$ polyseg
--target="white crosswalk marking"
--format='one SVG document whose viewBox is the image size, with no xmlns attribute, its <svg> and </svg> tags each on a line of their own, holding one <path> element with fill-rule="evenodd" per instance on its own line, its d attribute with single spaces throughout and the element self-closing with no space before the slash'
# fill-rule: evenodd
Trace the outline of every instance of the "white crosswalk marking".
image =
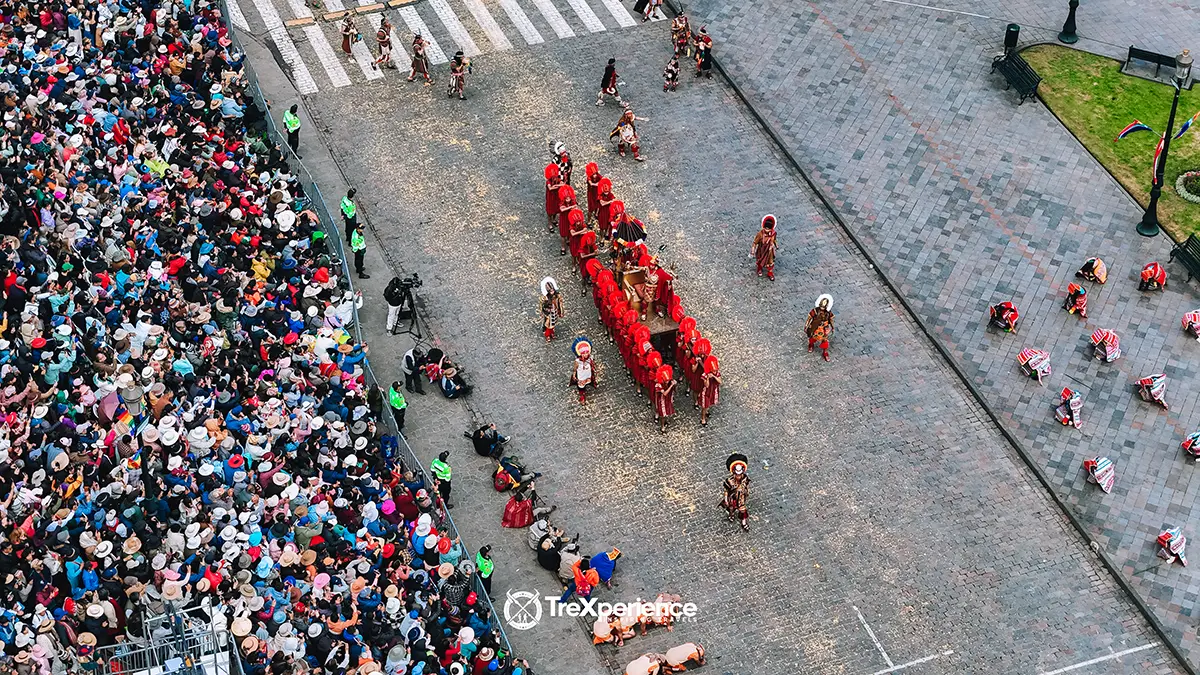
<svg viewBox="0 0 1200 675">
<path fill-rule="evenodd" d="M 574 37 L 576 35 L 573 30 L 550 0 L 532 0 L 534 4 L 547 22 L 555 32 L 559 39 Z"/>
<path fill-rule="evenodd" d="M 508 39 L 481 0 L 462 0 L 497 51 L 510 50 L 512 46 Z"/>
<path fill-rule="evenodd" d="M 527 16 L 515 0 L 498 0 L 501 6 L 524 39 L 528 45 L 539 44 L 544 42 L 543 38 L 530 21 Z"/>
<path fill-rule="evenodd" d="M 240 6 L 236 0 L 227 0 L 227 6 L 231 23 L 238 29 L 244 31 L 249 31 L 249 25 Z"/>
<path fill-rule="evenodd" d="M 592 10 L 585 0 L 567 0 L 569 4 L 590 32 L 600 32 L 606 30 L 596 14 Z"/>
<path fill-rule="evenodd" d="M 306 4 L 305 0 L 287 0 L 292 9 L 295 18 L 312 18 L 313 14 L 312 13 Z"/>
<path fill-rule="evenodd" d="M 466 57 L 476 56 L 481 52 L 465 28 L 458 19 L 446 0 L 429 0 L 429 4 L 434 10 L 446 28 L 452 38 L 457 44 Z"/>
<path fill-rule="evenodd" d="M 292 70 L 292 74 L 298 91 L 303 95 L 316 93 L 318 88 L 310 72 L 304 63 L 298 51 L 271 0 L 252 0 L 263 20 L 269 35 L 284 60 Z"/>
<path fill-rule="evenodd" d="M 651 16 L 650 21 L 655 22 L 662 21 L 667 19 L 667 17 L 660 7 L 658 7 Z"/>
<path fill-rule="evenodd" d="M 392 47 L 392 60 L 396 64 L 398 69 L 402 69 L 407 72 L 411 67 L 411 60 L 394 28 L 390 32 Z M 367 17 L 373 28 L 377 32 L 382 22 L 382 15 L 378 14 L 368 14 Z"/>
<path fill-rule="evenodd" d="M 621 27 L 628 27 L 633 26 L 637 23 L 633 17 L 623 5 L 620 0 L 601 0 L 609 12 Z"/>
<path fill-rule="evenodd" d="M 350 85 L 351 81 L 341 64 L 336 53 L 328 41 L 320 26 L 314 24 L 303 27 L 304 32 L 308 39 L 310 45 L 320 61 L 334 87 L 342 87 Z"/>
<path fill-rule="evenodd" d="M 344 11 L 345 7 L 341 0 L 324 0 L 323 4 L 326 10 L 330 12 Z"/>
<path fill-rule="evenodd" d="M 429 61 L 433 64 L 439 64 L 448 62 L 447 58 L 430 31 L 412 6 L 404 6 L 396 10 L 411 31 L 422 35 L 426 42 L 425 51 Z"/>
<path fill-rule="evenodd" d="M 368 36 L 364 35 L 364 40 L 352 43 L 351 48 L 353 57 L 365 77 L 369 80 L 378 79 L 384 77 L 378 68 L 374 67 L 374 62 L 375 58 L 367 44 L 368 39 L 374 41 L 374 32 Z"/>
</svg>

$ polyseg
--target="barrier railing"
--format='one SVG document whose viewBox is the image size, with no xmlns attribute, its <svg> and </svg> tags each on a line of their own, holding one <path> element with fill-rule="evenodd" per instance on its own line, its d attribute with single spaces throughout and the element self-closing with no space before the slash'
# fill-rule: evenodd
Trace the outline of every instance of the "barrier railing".
<svg viewBox="0 0 1200 675">
<path fill-rule="evenodd" d="M 286 142 L 286 136 L 281 133 L 248 59 L 243 59 L 242 70 L 247 92 L 252 96 L 253 103 L 263 115 L 267 139 L 287 157 L 289 166 L 305 194 L 305 204 L 317 216 L 331 256 L 339 261 L 342 272 L 341 279 L 348 291 L 355 292 L 353 280 L 342 234 L 334 217 L 335 211 L 331 211 L 309 170 Z M 433 493 L 433 478 L 400 431 L 385 395 L 385 403 L 381 417 L 383 424 L 403 449 L 401 463 L 419 473 Z M 497 633 L 506 654 L 513 655 L 512 647 L 492 600 L 476 573 L 473 578 L 472 587 L 478 598 L 482 599 L 488 610 L 490 628 Z M 469 560 L 473 552 L 463 540 L 447 509 L 439 508 L 441 523 L 451 537 L 460 541 Z M 356 304 L 353 310 L 353 332 L 357 342 L 363 343 L 362 326 Z M 363 361 L 366 381 L 369 386 L 381 386 L 367 358 Z M 236 49 L 244 55 L 245 50 L 234 28 L 227 22 L 228 36 Z M 225 0 L 221 1 L 223 17 L 229 16 Z M 385 392 L 388 385 L 382 385 Z"/>
</svg>

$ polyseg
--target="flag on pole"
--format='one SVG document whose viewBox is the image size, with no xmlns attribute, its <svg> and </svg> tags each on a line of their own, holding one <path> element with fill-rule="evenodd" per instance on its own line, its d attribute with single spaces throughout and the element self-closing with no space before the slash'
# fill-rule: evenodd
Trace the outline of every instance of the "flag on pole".
<svg viewBox="0 0 1200 675">
<path fill-rule="evenodd" d="M 1181 137 L 1200 116 L 1200 111 L 1197 114 L 1190 118 L 1184 121 L 1184 122 L 1179 130 L 1173 138 L 1173 140 Z"/>
<path fill-rule="evenodd" d="M 1144 130 L 1149 131 L 1153 130 L 1147 125 L 1135 119 L 1133 122 L 1128 125 L 1114 138 L 1114 143 L 1135 132 Z"/>
<path fill-rule="evenodd" d="M 1163 149 L 1166 134 L 1164 133 L 1160 138 L 1160 140 L 1157 145 L 1154 154 L 1154 158 L 1152 166 L 1152 185 L 1157 181 L 1157 174 L 1159 159 Z"/>
</svg>

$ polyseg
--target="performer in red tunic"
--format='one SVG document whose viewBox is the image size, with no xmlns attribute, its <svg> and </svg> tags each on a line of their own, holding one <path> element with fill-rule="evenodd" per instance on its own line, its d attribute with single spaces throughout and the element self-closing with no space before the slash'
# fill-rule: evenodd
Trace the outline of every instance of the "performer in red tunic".
<svg viewBox="0 0 1200 675">
<path fill-rule="evenodd" d="M 660 427 L 660 433 L 665 433 L 667 421 L 675 414 L 673 397 L 677 382 L 673 379 L 673 368 L 669 365 L 662 365 L 657 370 L 654 391 L 654 401 L 655 415 Z"/>
<path fill-rule="evenodd" d="M 597 222 L 600 235 L 606 239 L 611 239 L 613 231 L 611 205 L 617 200 L 612 190 L 611 180 L 604 176 L 597 182 Z"/>
<path fill-rule="evenodd" d="M 553 232 L 555 223 L 560 213 L 559 190 L 563 185 L 559 167 L 553 162 L 546 166 L 544 171 L 546 191 L 545 200 L 545 209 L 548 219 L 548 231 Z"/>
<path fill-rule="evenodd" d="M 588 273 L 587 268 L 594 264 L 597 268 L 602 268 L 601 263 L 596 258 L 599 253 L 596 233 L 591 230 L 584 229 L 578 238 L 578 248 L 576 257 L 581 268 L 581 275 L 583 279 L 583 292 L 586 293 L 587 287 L 587 280 L 593 276 Z"/>
<path fill-rule="evenodd" d="M 644 388 L 649 398 L 649 404 L 653 407 L 653 398 L 655 379 L 658 368 L 662 366 L 663 362 L 661 356 L 647 339 L 640 348 L 643 353 L 641 360 L 640 369 L 641 381 L 638 383 L 640 388 Z"/>
<path fill-rule="evenodd" d="M 558 194 L 559 206 L 558 227 L 561 243 L 560 255 L 566 255 L 567 251 L 567 247 L 570 235 L 570 224 L 568 218 L 568 212 L 577 208 L 575 192 L 571 186 L 563 184 L 559 189 Z"/>
<path fill-rule="evenodd" d="M 585 175 L 587 187 L 587 200 L 586 204 L 587 212 L 588 223 L 596 223 L 598 214 L 599 204 L 599 184 L 603 177 L 600 173 L 596 162 L 590 162 L 585 165 Z"/>
<path fill-rule="evenodd" d="M 691 353 L 692 371 L 690 381 L 690 386 L 692 390 L 694 399 L 694 408 L 701 409 L 701 398 L 704 386 L 705 360 L 711 354 L 712 348 L 708 339 L 699 336 L 692 345 Z"/>
<path fill-rule="evenodd" d="M 719 391 L 722 381 L 720 376 L 718 359 L 710 354 L 704 360 L 702 380 L 702 387 L 700 395 L 701 423 L 706 427 L 710 409 L 719 402 Z"/>
<path fill-rule="evenodd" d="M 583 211 L 577 205 L 567 212 L 567 222 L 569 230 L 569 238 L 568 247 L 575 264 L 582 274 L 581 249 L 582 237 L 587 230 L 585 222 L 586 217 Z"/>
<path fill-rule="evenodd" d="M 690 364 L 687 360 L 689 353 L 689 346 L 687 342 L 687 335 L 696 327 L 696 322 L 693 317 L 681 315 L 681 317 L 678 321 L 679 325 L 676 332 L 675 357 L 675 363 L 680 372 L 682 377 L 686 378 L 690 368 Z"/>
<path fill-rule="evenodd" d="M 775 257 L 777 246 L 776 218 L 772 215 L 765 215 L 762 220 L 760 230 L 756 235 L 752 245 L 752 254 L 756 260 L 757 274 L 761 277 L 765 272 L 768 278 L 773 281 L 774 276 Z"/>
</svg>

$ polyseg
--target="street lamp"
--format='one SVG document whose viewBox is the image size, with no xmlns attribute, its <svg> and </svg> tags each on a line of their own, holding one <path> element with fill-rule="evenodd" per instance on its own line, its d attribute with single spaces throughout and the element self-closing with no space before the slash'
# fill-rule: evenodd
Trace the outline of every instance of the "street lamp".
<svg viewBox="0 0 1200 675">
<path fill-rule="evenodd" d="M 1066 44 L 1075 44 L 1078 40 L 1076 18 L 1076 11 L 1080 3 L 1079 0 L 1069 0 L 1069 14 L 1058 37 L 1060 41 Z"/>
<path fill-rule="evenodd" d="M 1185 49 L 1175 59 L 1176 66 L 1174 76 L 1174 96 L 1166 132 L 1162 140 L 1163 148 L 1156 164 L 1150 199 L 1140 223 L 1136 229 L 1140 235 L 1150 237 L 1156 236 L 1160 230 L 1157 211 L 1158 200 L 1161 194 L 1165 168 L 1181 89 L 1188 81 L 1193 61 L 1189 50 Z"/>
</svg>

